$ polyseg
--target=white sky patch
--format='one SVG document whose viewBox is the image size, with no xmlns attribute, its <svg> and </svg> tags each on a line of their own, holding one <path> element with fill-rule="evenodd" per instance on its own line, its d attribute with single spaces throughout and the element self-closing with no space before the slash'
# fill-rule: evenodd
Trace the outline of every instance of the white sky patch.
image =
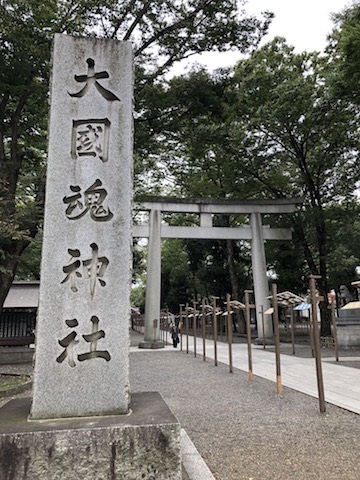
<svg viewBox="0 0 360 480">
<path fill-rule="evenodd" d="M 288 44 L 294 46 L 297 53 L 304 51 L 323 51 L 327 43 L 327 38 L 334 26 L 331 17 L 331 13 L 338 13 L 351 4 L 351 0 L 248 0 L 247 4 L 243 7 L 247 13 L 260 17 L 261 12 L 267 10 L 275 14 L 269 29 L 269 33 L 264 37 L 262 44 L 270 41 L 276 36 L 284 36 Z M 210 52 L 199 55 L 195 55 L 172 68 L 170 76 L 179 75 L 190 69 L 192 64 L 197 63 L 204 65 L 211 71 L 217 68 L 233 67 L 242 56 L 239 52 Z"/>
</svg>

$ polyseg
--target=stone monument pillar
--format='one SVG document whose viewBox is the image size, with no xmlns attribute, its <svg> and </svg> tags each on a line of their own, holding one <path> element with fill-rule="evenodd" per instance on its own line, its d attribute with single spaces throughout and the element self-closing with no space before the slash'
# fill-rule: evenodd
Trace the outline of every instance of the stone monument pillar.
<svg viewBox="0 0 360 480">
<path fill-rule="evenodd" d="M 127 413 L 129 406 L 129 387 L 128 372 L 132 234 L 132 54 L 130 42 L 112 42 L 57 35 L 54 42 L 46 199 L 39 305 L 37 324 L 34 381 L 34 394 L 31 412 L 31 419 Z"/>
<path fill-rule="evenodd" d="M 137 479 L 181 480 L 180 425 L 157 391 L 131 394 L 131 411 L 129 389 L 129 349 L 132 224 L 132 55 L 130 43 L 111 40 L 55 35 L 54 45 L 51 96 L 49 152 L 40 294 L 35 350 L 34 395 L 30 412 L 31 398 L 13 399 L 0 409 L 0 479 L 19 479 L 74 480 Z"/>
</svg>

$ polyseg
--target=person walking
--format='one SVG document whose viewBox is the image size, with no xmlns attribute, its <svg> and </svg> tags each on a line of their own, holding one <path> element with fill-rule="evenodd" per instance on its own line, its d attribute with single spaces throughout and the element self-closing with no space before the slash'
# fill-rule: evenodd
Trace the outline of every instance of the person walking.
<svg viewBox="0 0 360 480">
<path fill-rule="evenodd" d="M 172 324 L 170 330 L 173 343 L 173 347 L 176 348 L 179 342 L 179 330 L 176 324 Z"/>
</svg>

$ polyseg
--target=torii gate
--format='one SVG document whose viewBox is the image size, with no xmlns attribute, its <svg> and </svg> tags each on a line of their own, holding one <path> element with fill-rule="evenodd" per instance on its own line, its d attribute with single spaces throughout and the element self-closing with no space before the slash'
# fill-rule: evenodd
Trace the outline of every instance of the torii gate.
<svg viewBox="0 0 360 480">
<path fill-rule="evenodd" d="M 139 237 L 148 238 L 147 276 L 145 306 L 145 324 L 144 341 L 140 343 L 140 348 L 162 348 L 164 343 L 160 341 L 161 264 L 161 238 L 168 238 L 234 240 L 251 240 L 251 251 L 254 292 L 257 305 L 263 305 L 264 311 L 269 307 L 267 275 L 264 240 L 291 240 L 292 236 L 291 229 L 270 228 L 262 225 L 262 214 L 279 214 L 294 213 L 296 205 L 302 204 L 302 199 L 252 200 L 220 200 L 204 199 L 158 198 L 149 197 L 134 207 L 135 211 L 149 211 L 149 225 L 133 225 L 133 237 Z M 161 213 L 163 212 L 199 214 L 200 218 L 200 226 L 185 227 L 162 224 Z M 250 215 L 250 226 L 245 225 L 241 227 L 213 227 L 212 217 L 216 214 L 231 215 Z M 265 318 L 264 327 L 265 339 L 272 339 L 273 333 L 271 318 Z M 259 337 L 263 336 L 262 322 L 260 312 L 256 311 Z"/>
</svg>

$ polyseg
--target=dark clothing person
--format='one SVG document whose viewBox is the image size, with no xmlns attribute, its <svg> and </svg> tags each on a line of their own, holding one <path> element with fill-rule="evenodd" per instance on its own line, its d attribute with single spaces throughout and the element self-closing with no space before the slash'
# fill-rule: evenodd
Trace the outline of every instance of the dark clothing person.
<svg viewBox="0 0 360 480">
<path fill-rule="evenodd" d="M 177 326 L 175 325 L 174 324 L 171 328 L 171 335 L 173 343 L 173 347 L 176 348 L 179 342 L 179 331 Z"/>
</svg>

